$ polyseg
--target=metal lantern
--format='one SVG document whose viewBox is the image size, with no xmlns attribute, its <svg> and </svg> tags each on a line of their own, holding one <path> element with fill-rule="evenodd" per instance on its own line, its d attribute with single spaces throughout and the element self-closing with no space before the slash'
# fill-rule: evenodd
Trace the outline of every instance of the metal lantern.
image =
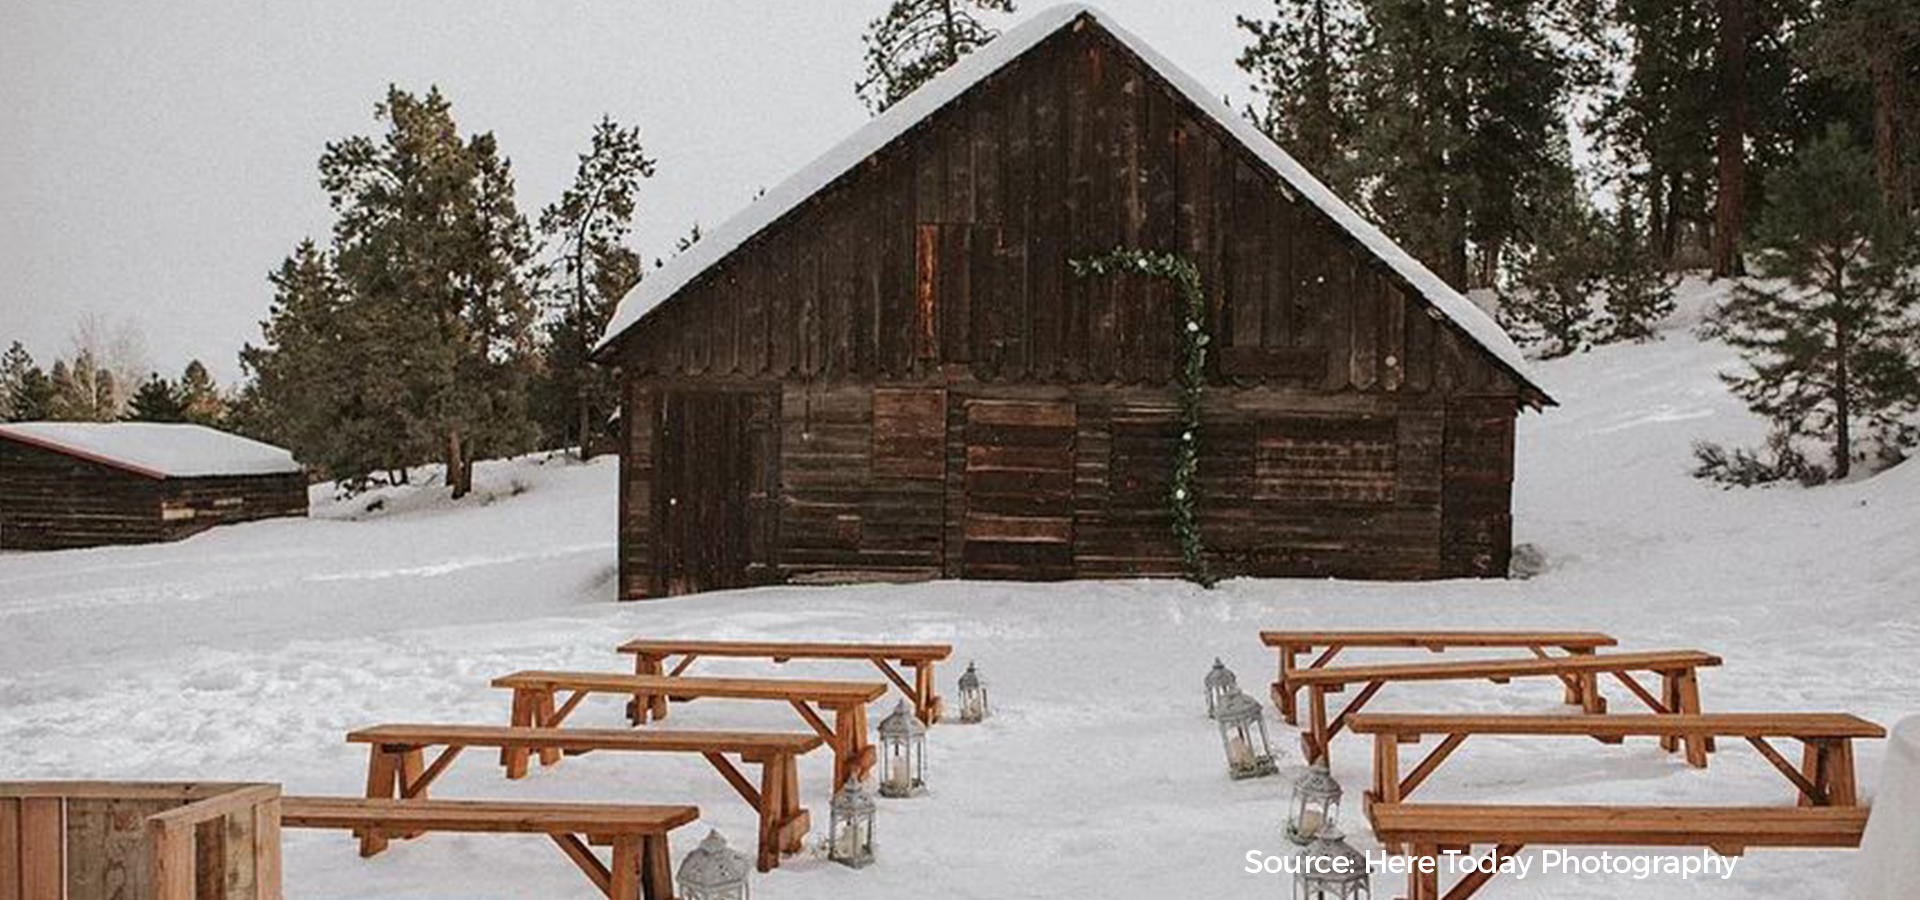
<svg viewBox="0 0 1920 900">
<path fill-rule="evenodd" d="M 1302 850 L 1301 863 L 1295 875 L 1295 900 L 1371 900 L 1371 883 L 1366 857 L 1347 843 L 1337 826 L 1329 824 L 1316 835 L 1312 843 Z"/>
<path fill-rule="evenodd" d="M 1295 783 L 1286 829 L 1288 839 L 1296 845 L 1306 845 L 1312 842 L 1325 826 L 1337 826 L 1339 808 L 1343 790 L 1330 773 L 1325 757 L 1309 768 Z"/>
<path fill-rule="evenodd" d="M 979 723 L 989 716 L 990 710 L 986 689 L 979 676 L 973 663 L 969 662 L 968 667 L 959 680 L 960 702 L 961 706 L 960 721 L 964 723 Z"/>
<path fill-rule="evenodd" d="M 1273 758 L 1264 722 L 1263 709 L 1259 702 L 1236 690 L 1221 700 L 1216 716 L 1227 757 L 1230 775 L 1235 779 L 1241 779 L 1277 774 L 1277 767 Z"/>
<path fill-rule="evenodd" d="M 925 788 L 925 728 L 903 700 L 877 727 L 881 754 L 880 795 L 890 798 L 904 798 L 923 792 Z"/>
<path fill-rule="evenodd" d="M 861 785 L 857 777 L 850 775 L 845 785 L 830 799 L 829 860 L 854 868 L 862 868 L 874 862 L 874 823 L 877 804 Z"/>
<path fill-rule="evenodd" d="M 1236 675 L 1217 658 L 1204 680 L 1208 713 L 1210 718 L 1218 718 L 1220 703 L 1232 694 L 1239 693 Z"/>
<path fill-rule="evenodd" d="M 749 875 L 752 865 L 746 854 L 731 849 L 723 836 L 711 829 L 709 835 L 682 860 L 677 876 L 680 886 L 679 900 L 749 900 Z"/>
</svg>

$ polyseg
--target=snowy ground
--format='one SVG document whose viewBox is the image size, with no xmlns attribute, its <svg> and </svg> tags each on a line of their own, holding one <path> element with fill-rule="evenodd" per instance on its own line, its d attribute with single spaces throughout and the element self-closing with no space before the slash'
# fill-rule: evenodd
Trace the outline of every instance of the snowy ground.
<svg viewBox="0 0 1920 900">
<path fill-rule="evenodd" d="M 1532 581 L 1391 585 L 1304 581 L 1233 581 L 1211 592 L 1167 582 L 767 589 L 631 605 L 611 604 L 615 464 L 525 460 L 482 467 L 480 498 L 454 506 L 416 489 L 317 505 L 315 520 L 230 527 L 173 546 L 0 556 L 0 777 L 276 779 L 295 792 L 358 793 L 365 754 L 340 739 L 350 728 L 388 721 L 505 722 L 507 697 L 486 687 L 490 676 L 522 667 L 620 668 L 611 647 L 634 635 L 949 640 L 989 676 L 1002 714 L 984 727 L 938 726 L 930 734 L 932 796 L 882 805 L 882 865 L 858 873 L 805 857 L 755 882 L 756 897 L 1227 897 L 1284 896 L 1280 876 L 1244 873 L 1246 851 L 1277 852 L 1287 778 L 1229 783 L 1213 728 L 1200 712 L 1200 677 L 1218 654 L 1252 687 L 1270 680 L 1273 661 L 1254 636 L 1263 627 L 1593 628 L 1617 633 L 1627 648 L 1706 648 L 1728 661 L 1702 678 L 1709 710 L 1850 710 L 1885 723 L 1920 709 L 1920 466 L 1840 487 L 1724 492 L 1688 478 L 1692 440 L 1755 441 L 1762 431 L 1713 378 L 1733 357 L 1678 330 L 1654 345 L 1610 348 L 1539 367 L 1563 407 L 1521 423 L 1517 539 L 1541 547 L 1550 568 Z M 1706 772 L 1692 770 L 1648 744 L 1475 739 L 1421 794 L 1431 801 L 1786 803 L 1790 787 L 1751 751 L 1729 744 Z M 345 834 L 291 831 L 287 836 L 287 892 L 298 899 L 595 897 L 581 875 L 539 838 L 434 836 L 362 862 Z M 748 844 L 753 822 L 745 805 L 697 758 L 598 754 L 507 784 L 484 756 L 462 759 L 435 789 L 441 797 L 698 802 L 705 822 Z M 1848 853 L 1755 851 L 1727 882 L 1630 881 L 1616 875 L 1498 879 L 1481 895 L 1493 898 L 1839 898 L 1854 857 Z M 1375 708 L 1518 712 L 1559 709 L 1553 682 L 1393 687 Z M 715 702 L 676 709 L 673 722 L 690 727 L 798 727 L 784 710 Z M 1355 794 L 1368 778 L 1367 745 L 1347 736 L 1335 744 L 1336 774 Z M 824 824 L 828 758 L 821 752 L 803 766 L 805 800 Z M 576 724 L 617 724 L 617 702 L 584 705 Z M 1881 748 L 1862 747 L 1864 791 L 1876 793 Z M 873 677 L 873 672 L 815 662 L 788 671 Z M 1279 727 L 1287 777 L 1299 770 L 1293 730 Z M 704 671 L 771 671 L 752 665 L 701 664 Z M 1380 879 L 1379 895 L 1394 896 L 1399 879 Z"/>
</svg>

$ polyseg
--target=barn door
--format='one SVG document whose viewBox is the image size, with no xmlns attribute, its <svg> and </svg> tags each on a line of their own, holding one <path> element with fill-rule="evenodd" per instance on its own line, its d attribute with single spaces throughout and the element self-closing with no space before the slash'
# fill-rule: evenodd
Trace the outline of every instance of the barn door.
<svg viewBox="0 0 1920 900">
<path fill-rule="evenodd" d="M 1075 469 L 1076 408 L 1071 401 L 1026 401 L 972 400 L 966 404 L 965 517 L 963 532 L 963 572 L 966 577 L 1035 580 L 1063 579 L 1073 577 L 1073 513 Z"/>
<path fill-rule="evenodd" d="M 778 518 L 771 499 L 777 495 L 776 399 L 771 393 L 715 390 L 671 390 L 663 392 L 656 419 L 654 517 L 658 526 L 657 581 L 669 595 L 740 587 L 770 582 L 773 536 Z"/>
</svg>

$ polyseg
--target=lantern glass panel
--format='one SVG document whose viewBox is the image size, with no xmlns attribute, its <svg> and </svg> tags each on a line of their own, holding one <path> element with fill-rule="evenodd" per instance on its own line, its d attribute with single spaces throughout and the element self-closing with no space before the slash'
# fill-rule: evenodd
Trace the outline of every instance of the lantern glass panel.
<svg viewBox="0 0 1920 900">
<path fill-rule="evenodd" d="M 1337 824 L 1343 789 L 1331 775 L 1324 759 L 1314 764 L 1295 784 L 1286 829 L 1288 839 L 1298 845 L 1306 845 L 1313 841 L 1325 826 Z"/>
<path fill-rule="evenodd" d="M 1278 770 L 1273 757 L 1264 723 L 1263 711 L 1258 701 L 1236 691 L 1221 702 L 1217 717 L 1230 774 L 1235 779 L 1258 777 L 1276 774 Z"/>
<path fill-rule="evenodd" d="M 924 791 L 926 786 L 925 727 L 902 700 L 878 727 L 881 757 L 880 776 L 880 795 L 891 798 L 901 798 L 914 796 Z"/>
<path fill-rule="evenodd" d="M 1365 856 L 1348 844 L 1336 826 L 1328 825 L 1323 828 L 1309 845 L 1301 850 L 1300 865 L 1294 879 L 1296 900 L 1371 900 L 1371 881 Z"/>
<path fill-rule="evenodd" d="M 831 814 L 829 832 L 829 859 L 854 868 L 860 868 L 872 863 L 874 858 L 874 826 L 876 807 L 874 800 L 861 786 L 856 778 L 850 777 L 844 787 L 831 799 Z"/>
<path fill-rule="evenodd" d="M 965 723 L 977 723 L 983 721 L 990 713 L 986 686 L 980 678 L 974 665 L 970 662 L 966 671 L 960 679 L 961 721 Z"/>
</svg>

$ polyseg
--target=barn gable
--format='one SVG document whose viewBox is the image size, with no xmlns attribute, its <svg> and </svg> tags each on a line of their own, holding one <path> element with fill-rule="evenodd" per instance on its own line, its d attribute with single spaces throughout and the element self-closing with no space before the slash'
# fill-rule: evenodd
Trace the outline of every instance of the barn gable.
<svg viewBox="0 0 1920 900">
<path fill-rule="evenodd" d="M 640 373 L 906 378 L 943 366 L 964 366 L 981 379 L 1014 381 L 1068 376 L 1109 383 L 1165 383 L 1172 375 L 1171 305 L 1160 292 L 1072 282 L 1065 261 L 1121 245 L 1178 250 L 1199 262 L 1215 302 L 1216 377 L 1359 390 L 1424 390 L 1439 379 L 1468 392 L 1513 395 L 1529 406 L 1553 402 L 1527 374 L 1523 357 L 1491 318 L 1394 245 L 1256 130 L 1102 12 L 1070 4 L 1041 13 L 958 65 L 783 184 L 636 288 L 622 304 L 601 345 L 609 359 Z"/>
</svg>

